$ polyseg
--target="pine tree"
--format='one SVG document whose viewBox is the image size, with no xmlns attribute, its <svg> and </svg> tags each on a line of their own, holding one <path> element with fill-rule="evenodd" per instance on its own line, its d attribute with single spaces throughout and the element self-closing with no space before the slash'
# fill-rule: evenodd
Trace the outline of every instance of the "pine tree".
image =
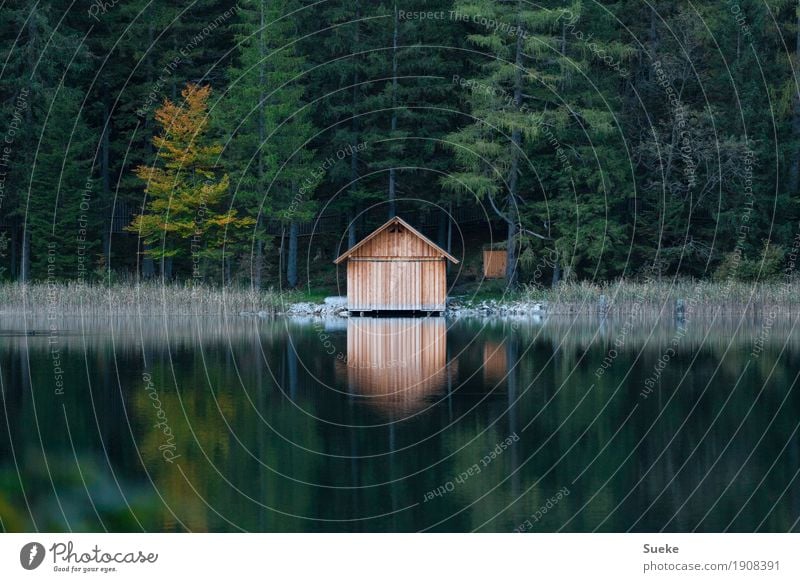
<svg viewBox="0 0 800 582">
<path fill-rule="evenodd" d="M 2 56 L 8 64 L 0 84 L 0 92 L 6 97 L 8 126 L 4 132 L 3 170 L 4 178 L 2 212 L 12 231 L 12 258 L 19 261 L 17 272 L 22 280 L 48 277 L 85 276 L 91 271 L 96 247 L 94 239 L 97 234 L 98 196 L 91 185 L 92 157 L 92 141 L 82 109 L 82 91 L 78 88 L 88 69 L 88 55 L 78 33 L 66 24 L 56 27 L 60 14 L 50 5 L 25 2 L 20 6 L 3 12 L 11 24 L 8 31 L 15 35 Z"/>
<path fill-rule="evenodd" d="M 232 28 L 235 32 L 236 54 L 227 74 L 229 85 L 218 106 L 223 114 L 218 117 L 217 123 L 224 137 L 225 147 L 222 157 L 232 175 L 233 189 L 237 205 L 243 208 L 248 215 L 257 217 L 257 224 L 247 248 L 253 252 L 246 253 L 252 287 L 260 288 L 265 265 L 264 252 L 271 239 L 266 236 L 264 225 L 266 217 L 272 216 L 275 210 L 271 198 L 264 196 L 269 184 L 267 177 L 267 155 L 262 145 L 266 140 L 267 119 L 265 114 L 267 90 L 266 79 L 267 53 L 266 38 L 270 31 L 264 1 L 241 2 Z"/>
<path fill-rule="evenodd" d="M 599 6 L 575 2 L 558 1 L 547 4 L 550 14 L 557 14 L 554 24 L 541 20 L 548 35 L 541 35 L 529 49 L 547 61 L 550 54 L 556 56 L 549 66 L 541 68 L 545 81 L 541 84 L 545 91 L 538 94 L 541 107 L 540 137 L 527 152 L 537 171 L 527 173 L 525 181 L 525 203 L 520 209 L 529 224 L 542 224 L 550 241 L 523 232 L 521 237 L 522 263 L 528 265 L 538 262 L 537 255 L 546 255 L 554 258 L 552 283 L 575 275 L 605 278 L 621 274 L 626 264 L 633 226 L 627 202 L 635 193 L 624 136 L 620 133 L 617 119 L 622 105 L 619 96 L 630 78 L 629 63 L 637 52 L 620 40 L 615 20 Z"/>
<path fill-rule="evenodd" d="M 460 20 L 472 27 L 467 37 L 472 44 L 487 54 L 479 78 L 459 80 L 459 85 L 470 89 L 469 105 L 476 122 L 449 136 L 457 162 L 463 170 L 444 179 L 444 186 L 461 195 L 473 196 L 479 201 L 486 202 L 507 226 L 507 280 L 510 287 L 515 285 L 518 273 L 517 255 L 522 215 L 520 208 L 525 202 L 520 193 L 520 177 L 525 168 L 525 147 L 539 138 L 542 120 L 541 105 L 532 106 L 532 100 L 541 96 L 545 103 L 552 99 L 546 90 L 554 78 L 536 71 L 537 57 L 541 50 L 539 43 L 552 43 L 551 37 L 537 32 L 551 28 L 559 15 L 554 11 L 531 9 L 526 2 L 496 3 L 485 0 L 462 0 L 454 3 L 454 10 Z M 530 223 L 521 228 L 524 234 L 544 239 L 548 237 Z M 481 25 L 481 21 L 501 23 L 495 27 Z"/>
</svg>

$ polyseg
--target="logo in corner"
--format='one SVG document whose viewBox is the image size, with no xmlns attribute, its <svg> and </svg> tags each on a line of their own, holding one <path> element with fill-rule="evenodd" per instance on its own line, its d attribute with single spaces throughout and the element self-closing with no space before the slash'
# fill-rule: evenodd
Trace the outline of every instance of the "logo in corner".
<svg viewBox="0 0 800 582">
<path fill-rule="evenodd" d="M 43 545 L 37 542 L 30 542 L 23 546 L 20 552 L 20 562 L 23 568 L 27 570 L 33 570 L 40 566 L 45 557 L 45 549 Z"/>
</svg>

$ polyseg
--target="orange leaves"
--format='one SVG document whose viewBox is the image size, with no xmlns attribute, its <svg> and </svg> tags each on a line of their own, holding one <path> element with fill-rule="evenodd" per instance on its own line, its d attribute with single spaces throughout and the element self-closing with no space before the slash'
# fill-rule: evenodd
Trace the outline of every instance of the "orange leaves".
<svg viewBox="0 0 800 582">
<path fill-rule="evenodd" d="M 154 257 L 185 256 L 202 248 L 208 251 L 220 247 L 230 230 L 254 226 L 255 222 L 252 218 L 239 216 L 226 200 L 230 185 L 228 175 L 220 172 L 218 158 L 223 146 L 208 141 L 207 130 L 209 125 L 208 102 L 211 92 L 210 87 L 189 83 L 182 91 L 182 101 L 179 105 L 167 99 L 155 112 L 155 117 L 163 131 L 152 140 L 157 149 L 155 163 L 151 166 L 138 166 L 134 173 L 144 182 L 147 201 L 145 213 L 135 218 L 128 230 L 136 232 L 152 247 L 148 252 Z"/>
<path fill-rule="evenodd" d="M 163 129 L 162 134 L 153 138 L 153 144 L 157 147 L 158 155 L 169 168 L 178 169 L 190 166 L 213 167 L 216 163 L 216 159 L 223 149 L 220 145 L 205 143 L 205 136 L 209 125 L 208 100 L 212 89 L 208 86 L 201 86 L 189 83 L 182 91 L 183 103 L 177 105 L 167 98 L 155 113 L 156 120 Z"/>
</svg>

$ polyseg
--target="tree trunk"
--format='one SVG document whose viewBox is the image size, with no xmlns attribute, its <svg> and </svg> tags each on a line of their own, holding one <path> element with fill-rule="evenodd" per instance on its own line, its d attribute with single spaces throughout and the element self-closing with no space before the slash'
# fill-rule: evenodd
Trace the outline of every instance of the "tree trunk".
<svg viewBox="0 0 800 582">
<path fill-rule="evenodd" d="M 796 196 L 800 185 L 800 93 L 796 92 L 793 101 L 792 126 L 793 145 L 792 157 L 788 179 L 788 193 L 790 197 Z M 797 17 L 796 47 L 795 49 L 797 61 L 800 62 L 800 10 L 797 10 Z"/>
<path fill-rule="evenodd" d="M 149 256 L 148 252 L 150 249 L 148 244 L 144 243 L 143 246 L 144 250 L 142 264 L 142 277 L 146 279 L 152 278 L 155 274 L 155 266 L 152 257 Z"/>
<path fill-rule="evenodd" d="M 284 267 L 286 263 L 285 258 L 285 238 L 286 240 L 285 232 L 285 228 L 283 228 L 281 233 L 280 246 L 278 252 L 279 267 L 278 272 L 278 278 L 280 282 L 282 275 L 284 271 Z"/>
<path fill-rule="evenodd" d="M 255 290 L 261 290 L 263 262 L 263 242 L 260 237 L 262 220 L 261 205 L 259 204 L 258 215 L 254 233 L 255 239 L 255 255 L 252 276 L 252 284 Z M 266 139 L 265 114 L 265 95 L 263 90 L 259 94 L 259 106 L 258 123 L 259 145 L 257 165 L 258 175 L 258 189 L 263 188 L 265 170 L 262 146 Z M 260 58 L 259 67 L 259 86 L 263 89 L 265 82 L 265 71 L 266 55 L 264 37 L 265 20 L 264 9 L 264 0 L 259 4 L 260 14 L 259 51 Z"/>
<path fill-rule="evenodd" d="M 561 279 L 561 272 L 559 263 L 555 262 L 553 269 L 552 283 L 552 287 L 556 288 Z"/>
<path fill-rule="evenodd" d="M 453 220 L 453 207 L 452 202 L 449 205 L 449 212 L 447 230 L 447 244 L 446 249 L 449 254 L 452 254 L 452 242 Z M 451 267 L 451 263 L 448 259 L 446 262 L 446 270 L 449 271 Z"/>
<path fill-rule="evenodd" d="M 448 219 L 447 214 L 443 211 L 439 211 L 439 217 L 437 235 L 437 244 L 442 248 L 446 248 L 447 242 L 447 235 Z"/>
<path fill-rule="evenodd" d="M 351 210 L 346 214 L 346 219 L 348 223 L 348 240 L 347 249 L 352 248 L 357 242 L 357 237 L 355 221 L 354 214 Z"/>
<path fill-rule="evenodd" d="M 355 192 L 358 180 L 358 156 L 357 145 L 359 142 L 359 127 L 357 114 L 358 110 L 358 98 L 359 68 L 358 57 L 353 56 L 353 83 L 352 106 L 352 114 L 351 127 L 354 150 L 351 155 L 350 164 L 350 177 L 351 181 L 349 189 L 351 205 L 355 199 Z M 354 53 L 359 50 L 360 42 L 360 1 L 356 0 L 355 5 L 355 15 L 353 45 L 352 49 Z M 351 208 L 348 218 L 350 227 L 348 234 L 348 249 L 356 244 L 355 224 L 353 220 L 356 208 Z"/>
<path fill-rule="evenodd" d="M 389 175 L 388 212 L 388 217 L 393 218 L 396 214 L 396 205 L 395 201 L 396 197 L 396 182 L 395 171 L 396 171 L 394 167 L 390 167 L 389 171 Z"/>
<path fill-rule="evenodd" d="M 654 5 L 649 7 L 650 17 L 649 37 L 650 51 L 650 59 L 656 61 L 658 60 L 658 51 L 660 47 L 660 42 L 657 25 L 658 23 L 658 7 Z M 654 82 L 656 74 L 654 68 L 648 64 L 647 68 L 647 74 L 649 82 Z"/>
<path fill-rule="evenodd" d="M 506 357 L 507 385 L 508 435 L 516 435 L 519 428 L 518 422 L 519 408 L 518 400 L 520 368 L 517 343 L 514 332 L 512 331 L 505 337 L 507 348 Z M 515 500 L 520 494 L 520 472 L 516 470 L 519 466 L 519 447 L 511 446 L 510 451 L 512 472 L 511 473 L 511 487 Z"/>
<path fill-rule="evenodd" d="M 287 283 L 289 288 L 293 288 L 297 287 L 298 283 L 297 258 L 298 250 L 298 225 L 296 221 L 292 221 L 290 224 L 287 265 Z"/>
<path fill-rule="evenodd" d="M 142 274 L 142 278 L 149 279 L 155 277 L 156 271 L 155 264 L 148 252 L 150 249 L 149 244 L 142 242 L 143 253 L 141 266 Z M 152 130 L 150 122 L 150 115 L 144 116 L 144 133 L 147 137 L 144 145 L 148 161 L 152 159 L 154 152 L 151 139 L 152 137 Z M 148 51 L 146 60 L 148 81 L 148 86 L 152 87 L 154 82 L 154 74 L 153 51 Z M 148 46 L 153 46 L 155 29 L 152 23 L 148 27 Z M 144 204 L 142 210 L 144 212 Z"/>
<path fill-rule="evenodd" d="M 103 201 L 110 201 L 110 161 L 110 135 L 111 117 L 108 104 L 104 102 L 103 106 L 104 110 L 104 125 L 101 143 L 101 182 Z M 111 229 L 113 221 L 113 208 L 111 208 L 112 215 L 106 216 L 103 222 L 102 250 L 106 269 L 110 269 L 111 233 Z"/>
<path fill-rule="evenodd" d="M 509 182 L 508 206 L 506 211 L 508 228 L 506 278 L 508 287 L 514 287 L 517 282 L 517 236 L 518 232 L 516 206 L 516 200 L 518 192 L 519 163 L 522 140 L 521 130 L 516 127 L 512 131 L 512 155 Z M 514 88 L 514 100 L 515 108 L 519 111 L 522 105 L 522 90 L 523 40 L 522 35 L 517 35 L 515 63 Z M 518 11 L 522 10 L 521 3 L 518 3 Z"/>
<path fill-rule="evenodd" d="M 518 229 L 515 221 L 512 220 L 508 222 L 507 251 L 507 262 L 506 273 L 507 285 L 511 287 L 515 286 L 517 282 L 517 254 L 516 249 Z"/>
<path fill-rule="evenodd" d="M 397 113 L 396 109 L 397 99 L 397 74 L 398 70 L 397 57 L 398 35 L 398 15 L 397 6 L 395 2 L 394 11 L 394 22 L 392 64 L 392 106 L 391 129 L 390 138 L 393 138 L 397 127 Z M 393 164 L 389 170 L 389 190 L 388 194 L 389 206 L 389 218 L 393 218 L 396 214 L 396 170 Z"/>
<path fill-rule="evenodd" d="M 172 257 L 163 257 L 161 261 L 161 274 L 163 282 L 171 281 L 172 277 L 173 263 Z"/>
<path fill-rule="evenodd" d="M 17 262 L 18 236 L 18 230 L 16 225 L 12 225 L 11 231 L 10 252 L 10 275 L 12 279 L 16 278 L 18 270 L 17 267 Z"/>
<path fill-rule="evenodd" d="M 254 290 L 261 290 L 262 278 L 263 248 L 263 242 L 260 238 L 259 231 L 261 220 L 260 214 L 256 226 L 255 237 L 256 235 L 254 266 L 252 280 Z"/>
<path fill-rule="evenodd" d="M 289 397 L 293 401 L 296 399 L 298 390 L 298 355 L 296 351 L 296 344 L 291 341 L 286 341 L 287 364 L 288 388 Z"/>
<path fill-rule="evenodd" d="M 20 282 L 27 283 L 30 278 L 30 227 L 27 215 L 23 220 L 23 225 L 20 264 Z M 35 47 L 37 43 L 37 33 L 34 23 L 37 18 L 30 18 L 28 27 L 28 31 L 30 36 L 30 45 Z M 35 57 L 34 49 L 28 52 L 28 65 L 31 72 L 36 70 Z M 32 123 L 32 106 L 25 107 L 26 122 L 30 128 Z"/>
<path fill-rule="evenodd" d="M 20 281 L 24 283 L 28 282 L 30 278 L 30 235 L 28 231 L 27 224 L 23 229 L 23 233 L 20 266 Z"/>
</svg>

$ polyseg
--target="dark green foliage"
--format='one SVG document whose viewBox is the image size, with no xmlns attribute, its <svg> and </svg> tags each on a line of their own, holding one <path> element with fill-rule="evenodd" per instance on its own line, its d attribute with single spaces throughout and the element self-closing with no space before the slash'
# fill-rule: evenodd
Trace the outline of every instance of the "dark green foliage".
<svg viewBox="0 0 800 582">
<path fill-rule="evenodd" d="M 414 212 L 431 227 L 426 233 L 443 245 L 460 244 L 461 234 L 444 213 L 481 208 L 489 217 L 463 240 L 506 243 L 512 280 L 546 286 L 561 279 L 634 277 L 655 265 L 659 273 L 749 280 L 785 268 L 798 231 L 800 182 L 800 100 L 792 70 L 799 62 L 797 5 L 787 0 L 676 3 L 612 0 L 590 3 L 565 1 L 417 0 L 386 1 L 232 0 L 162 3 L 139 0 L 105 4 L 23 0 L 0 7 L 0 157 L 0 271 L 3 277 L 70 278 L 108 271 L 155 273 L 141 240 L 118 228 L 143 206 L 143 188 L 132 169 L 153 163 L 154 109 L 167 97 L 175 99 L 188 81 L 213 87 L 211 138 L 224 145 L 218 164 L 231 177 L 230 201 L 236 211 L 257 221 L 247 236 L 225 240 L 223 281 L 250 281 L 256 288 L 334 279 L 329 261 L 393 212 Z M 322 211 L 328 215 L 326 227 L 313 239 L 303 236 L 303 225 Z"/>
</svg>

